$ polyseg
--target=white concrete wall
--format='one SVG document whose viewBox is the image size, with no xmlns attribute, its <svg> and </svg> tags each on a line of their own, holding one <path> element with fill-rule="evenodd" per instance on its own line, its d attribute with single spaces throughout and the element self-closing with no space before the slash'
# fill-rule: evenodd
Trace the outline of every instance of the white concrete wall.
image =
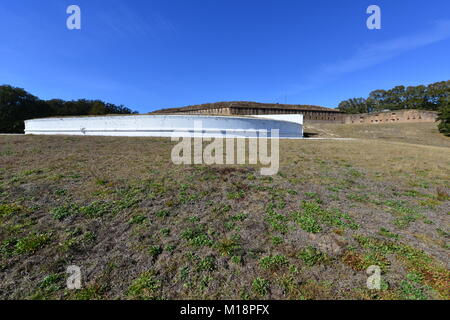
<svg viewBox="0 0 450 320">
<path fill-rule="evenodd" d="M 271 119 L 275 120 L 293 122 L 299 124 L 301 132 L 300 135 L 303 136 L 303 126 L 304 116 L 301 114 L 269 114 L 267 115 L 252 115 L 252 117 L 262 118 L 267 119 Z"/>
<path fill-rule="evenodd" d="M 194 130 L 203 132 L 204 137 L 221 137 L 226 133 L 231 137 L 244 137 L 253 136 L 259 132 L 266 130 L 278 129 L 280 138 L 297 138 L 302 137 L 302 125 L 298 123 L 269 119 L 259 119 L 247 117 L 231 117 L 188 115 L 129 115 L 125 116 L 106 116 L 54 118 L 37 119 L 25 121 L 25 133 L 39 135 L 67 135 L 112 136 L 130 136 L 153 137 L 192 136 Z"/>
</svg>

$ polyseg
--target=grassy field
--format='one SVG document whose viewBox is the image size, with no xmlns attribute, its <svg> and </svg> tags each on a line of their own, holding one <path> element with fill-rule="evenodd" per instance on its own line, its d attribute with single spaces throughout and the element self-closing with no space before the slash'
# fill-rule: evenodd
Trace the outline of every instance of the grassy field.
<svg viewBox="0 0 450 320">
<path fill-rule="evenodd" d="M 355 124 L 351 125 L 333 124 L 319 123 L 321 124 L 307 124 L 304 131 L 311 133 L 313 137 L 346 137 L 353 138 L 376 139 L 387 141 L 402 142 L 406 143 L 427 145 L 436 146 L 450 147 L 450 139 L 439 133 L 436 123 L 399 123 L 394 125 L 390 124 Z"/>
<path fill-rule="evenodd" d="M 307 140 L 281 141 L 280 173 L 272 177 L 260 176 L 257 166 L 178 166 L 171 163 L 170 152 L 175 143 L 165 139 L 90 137 L 0 136 L 0 299 L 349 299 L 449 299 L 450 173 L 450 139 L 439 135 L 433 123 L 408 125 L 374 126 L 314 125 L 306 129 L 324 136 L 358 137 L 355 141 Z M 66 267 L 74 264 L 81 268 L 83 288 L 79 290 L 66 290 Z M 367 267 L 378 265 L 382 271 L 381 291 L 367 289 Z"/>
</svg>

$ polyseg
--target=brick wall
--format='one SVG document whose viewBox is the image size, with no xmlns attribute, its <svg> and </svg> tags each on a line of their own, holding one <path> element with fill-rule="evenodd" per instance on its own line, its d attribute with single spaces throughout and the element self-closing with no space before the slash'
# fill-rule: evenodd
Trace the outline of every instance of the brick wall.
<svg viewBox="0 0 450 320">
<path fill-rule="evenodd" d="M 437 117 L 437 113 L 432 111 L 416 110 L 393 110 L 395 111 L 383 112 L 366 114 L 362 114 L 344 115 L 344 123 L 349 124 L 357 124 L 362 123 L 371 124 L 394 123 L 421 122 L 435 122 Z"/>
</svg>

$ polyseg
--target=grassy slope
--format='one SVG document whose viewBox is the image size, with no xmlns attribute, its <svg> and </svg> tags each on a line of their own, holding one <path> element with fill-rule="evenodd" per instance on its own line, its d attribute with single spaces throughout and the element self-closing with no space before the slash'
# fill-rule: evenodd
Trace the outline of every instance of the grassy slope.
<svg viewBox="0 0 450 320">
<path fill-rule="evenodd" d="M 386 141 L 391 141 L 426 145 L 450 147 L 450 139 L 439 133 L 436 123 L 400 123 L 395 125 L 389 124 L 356 124 L 352 125 L 332 124 L 307 124 L 304 131 L 316 134 L 322 137 L 347 137 L 351 138 L 380 139 Z"/>
<path fill-rule="evenodd" d="M 282 141 L 280 173 L 272 178 L 262 177 L 255 166 L 175 166 L 169 161 L 173 143 L 166 139 L 63 137 L 1 136 L 0 149 L 0 298 L 35 298 L 94 299 L 115 298 L 216 299 L 220 298 L 323 299 L 363 298 L 368 299 L 412 299 L 449 298 L 448 268 L 450 151 L 447 140 L 409 140 L 404 144 L 400 134 L 390 139 L 346 141 Z M 80 266 L 83 273 L 83 289 L 78 291 L 65 290 L 65 268 L 72 264 Z M 383 271 L 382 291 L 369 291 L 366 287 L 366 267 L 379 264 Z M 332 132 L 348 132 L 344 125 Z"/>
</svg>

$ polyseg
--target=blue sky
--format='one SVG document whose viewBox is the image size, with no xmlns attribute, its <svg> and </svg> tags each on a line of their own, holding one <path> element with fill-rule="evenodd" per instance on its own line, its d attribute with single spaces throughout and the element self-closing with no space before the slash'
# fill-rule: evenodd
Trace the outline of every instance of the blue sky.
<svg viewBox="0 0 450 320">
<path fill-rule="evenodd" d="M 365 96 L 372 90 L 390 88 L 396 85 L 419 85 L 450 79 L 450 1 L 446 0 L 370 0 L 298 0 L 294 1 L 234 0 L 141 0 L 17 0 L 0 3 L 0 83 L 21 87 L 43 99 L 60 98 L 68 100 L 81 98 L 98 99 L 127 106 L 140 112 L 147 112 L 160 108 L 173 107 L 210 102 L 238 100 L 303 104 L 312 104 L 335 107 L 344 99 Z M 372 4 L 380 5 L 382 12 L 382 30 L 368 30 L 366 26 L 366 8 Z M 82 17 L 82 30 L 67 30 L 66 25 L 66 8 L 72 4 L 80 5 Z"/>
</svg>

